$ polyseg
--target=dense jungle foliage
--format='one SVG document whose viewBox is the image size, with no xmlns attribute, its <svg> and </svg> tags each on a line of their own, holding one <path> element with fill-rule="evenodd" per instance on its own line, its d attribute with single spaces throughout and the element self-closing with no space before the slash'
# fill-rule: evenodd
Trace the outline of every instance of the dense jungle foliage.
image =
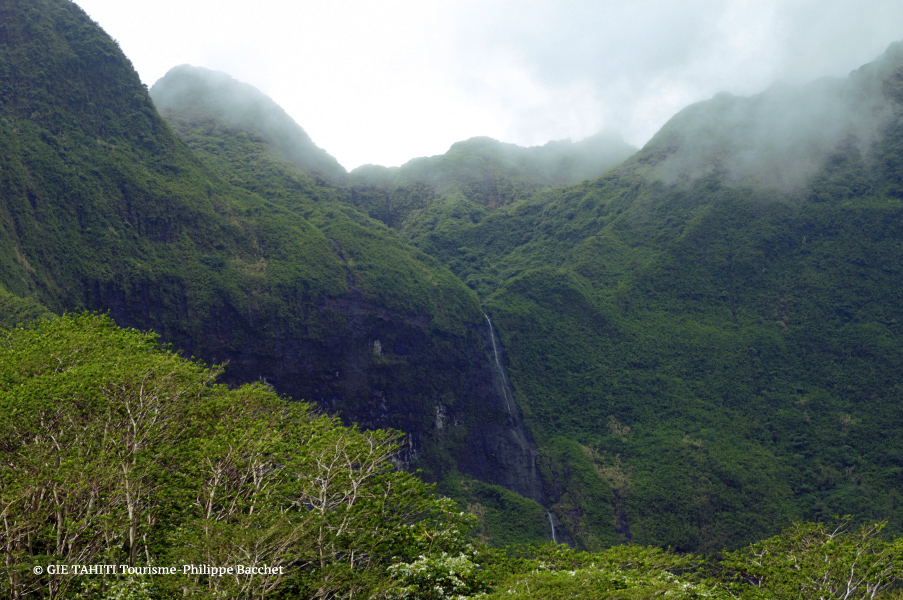
<svg viewBox="0 0 903 600">
<path fill-rule="evenodd" d="M 387 460 L 420 473 L 477 518 L 469 535 L 449 504 L 437 504 L 454 525 L 454 543 L 433 555 L 368 549 L 360 585 L 412 594 L 444 577 L 443 593 L 503 592 L 527 597 L 537 589 L 644 597 L 680 584 L 687 593 L 791 597 L 815 583 L 776 583 L 774 573 L 798 567 L 758 560 L 796 547 L 834 553 L 833 539 L 866 544 L 878 563 L 899 547 L 858 526 L 884 522 L 888 536 L 903 534 L 903 402 L 900 298 L 903 252 L 903 45 L 847 77 L 740 98 L 722 94 L 677 114 L 646 147 L 606 173 L 633 150 L 608 137 L 522 149 L 480 137 L 457 144 L 446 153 L 389 169 L 370 165 L 347 173 L 270 100 L 225 76 L 179 66 L 148 92 L 114 42 L 68 0 L 0 1 L 0 326 L 10 326 L 77 309 L 104 310 L 118 325 L 151 330 L 186 355 L 224 366 L 222 379 L 236 390 L 209 385 L 213 371 L 166 358 L 208 378 L 191 393 L 283 406 L 268 390 L 310 401 L 369 432 L 346 428 L 301 406 L 272 417 L 277 438 L 284 418 L 302 435 L 315 422 L 356 440 L 385 436 L 379 473 L 416 487 L 416 481 L 389 470 Z M 62 503 L 132 481 L 84 480 L 35 462 L 32 478 L 8 476 L 1 491 L 11 510 L 36 497 L 36 519 L 18 524 L 34 541 L 8 534 L 8 557 L 82 551 L 63 536 Z M 186 480 L 146 501 L 148 520 L 129 518 L 126 499 L 113 512 L 73 518 L 135 562 L 152 562 L 178 546 L 162 534 L 197 536 L 200 516 L 185 508 L 178 533 L 155 516 L 177 491 L 200 498 L 183 465 L 163 451 L 146 476 Z M 667 564 L 648 582 L 618 543 L 671 547 L 680 553 L 724 554 L 719 572 Z M 114 355 L 132 347 L 101 317 L 67 317 L 57 325 L 14 331 L 7 349 L 47 327 L 80 328 L 85 318 L 110 335 L 111 349 L 89 348 L 129 382 Z M 15 437 L 15 427 L 57 427 L 56 420 L 20 421 L 15 390 L 6 389 L 4 451 L 60 437 Z M 548 540 L 552 526 L 574 548 L 497 554 L 482 547 Z M 118 419 L 112 388 L 96 362 L 84 380 L 110 419 Z M 336 566 L 285 586 L 325 585 L 317 576 L 348 583 L 345 551 L 336 550 Z M 228 410 L 213 407 L 197 424 L 196 443 L 220 444 L 214 432 Z M 92 432 L 105 426 L 86 418 L 78 393 L 66 391 L 76 412 L 64 418 Z M 831 523 L 836 515 L 852 515 L 841 536 L 800 522 Z M 114 452 L 78 439 L 69 452 Z M 56 483 L 78 490 L 50 500 Z M 724 588 L 728 580 L 760 590 Z M 394 524 L 421 522 L 411 512 Z M 265 499 L 285 508 L 287 495 Z M 285 554 L 295 567 L 307 559 Z"/>
</svg>

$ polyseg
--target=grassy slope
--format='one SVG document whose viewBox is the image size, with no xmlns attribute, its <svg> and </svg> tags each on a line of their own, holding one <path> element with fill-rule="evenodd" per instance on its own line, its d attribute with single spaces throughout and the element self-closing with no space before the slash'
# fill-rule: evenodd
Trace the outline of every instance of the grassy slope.
<svg viewBox="0 0 903 600">
<path fill-rule="evenodd" d="M 480 317 L 475 296 L 457 282 L 452 274 L 429 257 L 402 243 L 381 223 L 366 217 L 346 204 L 344 190 L 318 178 L 316 165 L 330 162 L 316 152 L 315 158 L 299 157 L 306 135 L 294 122 L 281 128 L 282 137 L 274 139 L 273 114 L 289 119 L 272 101 L 256 91 L 252 107 L 238 113 L 222 106 L 243 93 L 250 95 L 244 84 L 231 80 L 211 85 L 195 75 L 226 77 L 197 68 L 181 67 L 172 71 L 152 87 L 151 94 L 176 133 L 211 170 L 234 186 L 254 193 L 302 218 L 323 233 L 333 244 L 344 259 L 352 285 L 360 290 L 363 300 L 412 315 L 429 313 L 435 322 L 446 328 L 461 328 L 466 320 L 474 321 Z M 429 291 L 439 286 L 446 293 L 438 298 Z"/>
</svg>

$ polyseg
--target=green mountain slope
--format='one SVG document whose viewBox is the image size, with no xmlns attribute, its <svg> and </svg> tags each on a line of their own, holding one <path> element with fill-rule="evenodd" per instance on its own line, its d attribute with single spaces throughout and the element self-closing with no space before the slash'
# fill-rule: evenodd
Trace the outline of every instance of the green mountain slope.
<svg viewBox="0 0 903 600">
<path fill-rule="evenodd" d="M 474 372 L 487 364 L 473 355 L 463 360 L 448 354 L 447 341 L 431 332 L 425 339 L 411 338 L 386 346 L 394 324 L 388 324 L 357 349 L 337 335 L 319 352 L 331 353 L 351 371 L 359 370 L 363 360 L 407 370 L 408 386 L 431 391 L 432 396 L 405 394 L 410 405 L 403 410 L 433 417 L 403 423 L 413 444 L 407 458 L 426 470 L 427 477 L 440 479 L 443 491 L 483 514 L 484 530 L 496 543 L 542 539 L 549 534 L 548 518 L 537 503 L 545 498 L 535 465 L 535 447 L 510 396 L 505 375 L 500 373 L 488 320 L 480 314 L 481 324 L 475 331 L 492 355 L 483 357 L 493 366 L 492 380 L 474 379 Z M 270 117 L 251 114 L 227 122 L 190 100 L 197 95 L 184 85 L 184 78 L 171 82 L 172 71 L 150 88 L 152 96 L 180 84 L 184 103 L 171 102 L 164 113 L 178 135 L 209 168 L 232 183 L 304 217 L 342 249 L 350 269 L 371 288 L 402 303 L 414 300 L 419 293 L 403 253 L 408 253 L 434 266 L 447 277 L 454 277 L 427 257 L 404 243 L 382 223 L 369 219 L 349 206 L 349 189 L 335 186 L 303 170 L 297 162 L 289 159 L 274 140 L 263 134 L 257 123 Z M 348 418 L 370 427 L 386 423 L 385 381 L 358 379 L 360 402 L 336 407 Z M 444 375 L 431 369 L 414 370 L 415 361 L 455 361 L 458 379 L 454 393 L 437 390 L 435 380 Z M 341 308 L 362 316 L 373 308 L 359 300 L 341 301 Z M 244 85 L 232 80 L 232 86 L 219 89 L 224 103 L 233 92 L 239 96 L 246 93 Z M 481 381 L 480 387 L 459 387 L 465 377 Z M 456 285 L 471 299 L 476 297 L 457 280 Z M 399 354 L 409 358 L 403 363 L 397 362 Z M 460 480 L 461 473 L 478 478 Z M 455 307 L 435 307 L 438 313 Z M 366 356 L 355 355 L 365 346 Z"/>
<path fill-rule="evenodd" d="M 903 528 L 900 500 L 902 346 L 899 303 L 903 258 L 901 172 L 903 49 L 898 43 L 880 59 L 845 78 L 793 89 L 775 88 L 753 98 L 717 97 L 679 113 L 641 152 L 601 179 L 560 190 L 548 190 L 490 213 L 463 197 L 448 197 L 428 227 L 410 229 L 416 244 L 441 260 L 479 292 L 498 325 L 510 365 L 515 395 L 544 455 L 542 470 L 556 514 L 579 542 L 589 547 L 624 540 L 710 550 L 762 537 L 794 518 L 819 519 L 848 512 L 862 519 L 889 519 L 895 532 Z"/>
<path fill-rule="evenodd" d="M 4 324 L 75 309 L 107 310 L 119 325 L 154 330 L 187 355 L 226 364 L 224 379 L 230 383 L 264 381 L 284 395 L 311 401 L 367 427 L 393 427 L 407 434 L 405 450 L 398 459 L 434 478 L 459 471 L 539 499 L 530 443 L 498 382 L 489 329 L 475 294 L 437 261 L 403 243 L 384 226 L 331 197 L 337 194 L 304 176 L 287 182 L 250 183 L 250 170 L 219 170 L 211 152 L 194 154 L 157 113 L 145 87 L 114 42 L 74 4 L 66 0 L 0 3 L 0 162 L 0 285 L 7 291 L 0 298 Z M 326 154 L 297 142 L 300 130 L 297 126 L 278 155 L 297 167 L 299 147 L 316 164 L 336 166 Z M 246 92 L 239 115 L 255 115 L 262 99 Z M 242 138 L 252 152 L 257 135 L 273 133 L 265 128 Z"/>
</svg>

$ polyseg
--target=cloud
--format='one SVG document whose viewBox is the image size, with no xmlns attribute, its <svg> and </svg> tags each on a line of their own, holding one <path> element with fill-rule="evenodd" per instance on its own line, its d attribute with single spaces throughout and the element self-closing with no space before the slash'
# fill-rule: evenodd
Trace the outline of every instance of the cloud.
<svg viewBox="0 0 903 600">
<path fill-rule="evenodd" d="M 668 0 L 558 0 L 334 0 L 326 3 L 309 0 L 157 0 L 151 4 L 114 0 L 77 0 L 121 45 L 149 86 L 176 64 L 189 63 L 229 73 L 269 94 L 323 147 L 349 169 L 363 163 L 399 164 L 413 157 L 444 152 L 453 142 L 483 134 L 525 146 L 568 137 L 579 139 L 606 128 L 621 131 L 629 142 L 640 146 L 679 109 L 723 91 L 746 95 L 758 92 L 780 79 L 798 83 L 825 75 L 842 75 L 879 55 L 890 42 L 903 37 L 903 4 L 896 0 L 689 0 L 679 3 Z"/>
<path fill-rule="evenodd" d="M 763 90 L 777 80 L 801 82 L 826 75 L 842 75 L 879 55 L 889 43 L 903 36 L 903 4 L 896 1 L 847 2 L 756 0 L 693 0 L 681 3 L 653 0 L 553 3 L 534 1 L 498 0 L 492 3 L 468 3 L 458 14 L 458 76 L 464 88 L 501 112 L 558 114 L 556 126 L 562 131 L 575 131 L 568 109 L 577 106 L 581 113 L 594 113 L 596 122 L 587 117 L 583 132 L 592 127 L 606 126 L 621 130 L 630 142 L 641 145 L 672 115 L 689 103 L 709 98 L 721 90 L 745 95 Z"/>
</svg>

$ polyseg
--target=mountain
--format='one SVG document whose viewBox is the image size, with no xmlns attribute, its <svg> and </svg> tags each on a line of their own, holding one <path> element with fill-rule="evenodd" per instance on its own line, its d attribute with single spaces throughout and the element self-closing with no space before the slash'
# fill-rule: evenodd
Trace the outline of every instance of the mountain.
<svg viewBox="0 0 903 600">
<path fill-rule="evenodd" d="M 325 187 L 300 170 L 254 184 L 249 163 L 224 170 L 210 152 L 192 150 L 172 132 L 121 50 L 78 6 L 66 0 L 0 3 L 0 146 L 0 306 L 5 324 L 78 309 L 108 312 L 118 325 L 156 331 L 167 344 L 209 363 L 226 363 L 224 381 L 231 384 L 260 381 L 286 396 L 307 400 L 366 428 L 392 427 L 406 433 L 406 448 L 397 459 L 433 480 L 454 474 L 474 476 L 495 495 L 528 503 L 543 538 L 548 522 L 537 503 L 543 496 L 533 464 L 535 450 L 499 374 L 492 331 L 475 294 L 438 262 L 397 238 L 389 229 L 341 202 L 341 190 Z M 282 112 L 246 134 L 223 120 L 226 108 L 238 120 L 272 113 L 273 105 L 245 86 L 202 72 L 202 94 L 193 88 L 190 98 L 202 119 L 214 119 L 230 139 L 289 164 L 321 169 L 319 177 L 342 176 L 336 162 L 315 147 Z M 230 104 L 218 103 L 217 85 L 239 90 Z M 176 69 L 173 74 L 182 81 L 194 72 Z M 280 131 L 288 132 L 281 146 L 271 138 Z M 173 91 L 170 102 L 187 98 Z"/>
<path fill-rule="evenodd" d="M 107 311 L 119 325 L 153 330 L 185 354 L 226 364 L 226 382 L 264 381 L 282 394 L 309 400 L 365 428 L 394 427 L 408 436 L 398 465 L 416 470 L 481 518 L 481 535 L 500 543 L 556 538 L 590 550 L 628 541 L 710 553 L 764 538 L 794 519 L 823 520 L 835 514 L 888 522 L 891 533 L 903 532 L 903 413 L 903 343 L 899 310 L 903 257 L 903 44 L 845 78 L 772 88 L 749 98 L 721 95 L 681 111 L 639 152 L 608 136 L 523 149 L 481 137 L 458 143 L 445 154 L 390 168 L 369 166 L 347 173 L 269 98 L 227 76 L 185 66 L 173 70 L 148 92 L 116 45 L 76 5 L 64 0 L 0 3 L 0 310 L 4 325 L 78 309 Z"/>
<path fill-rule="evenodd" d="M 492 210 L 530 197 L 541 189 L 570 185 L 598 177 L 637 151 L 614 133 L 601 133 L 577 142 L 566 140 L 549 142 L 543 146 L 526 148 L 484 137 L 471 139 L 456 143 L 443 155 L 413 159 L 400 167 L 389 168 L 373 165 L 359 167 L 350 173 L 351 194 L 350 203 L 362 211 L 403 233 L 446 196 L 462 195 L 479 210 Z"/>
<path fill-rule="evenodd" d="M 637 154 L 598 180 L 543 192 L 492 212 L 479 212 L 464 198 L 449 199 L 434 228 L 413 239 L 477 290 L 497 322 L 510 364 L 510 381 L 542 453 L 541 469 L 554 511 L 579 543 L 589 546 L 627 540 L 709 551 L 763 537 L 793 519 L 822 520 L 836 514 L 888 520 L 894 533 L 903 530 L 899 499 L 901 463 L 901 378 L 903 343 L 899 306 L 903 260 L 901 187 L 903 135 L 903 44 L 893 44 L 881 58 L 845 77 L 794 88 L 778 86 L 750 99 L 721 95 L 681 111 Z"/>
<path fill-rule="evenodd" d="M 199 129 L 217 124 L 230 128 L 239 128 L 249 135 L 263 138 L 289 162 L 300 170 L 334 180 L 342 177 L 347 173 L 336 159 L 314 144 L 305 131 L 274 102 L 255 88 L 237 81 L 226 74 L 183 64 L 172 69 L 154 85 L 152 95 L 156 107 L 176 130 Z"/>
<path fill-rule="evenodd" d="M 894 45 L 884 57 L 844 78 L 797 87 L 777 86 L 749 99 L 722 94 L 681 111 L 645 147 L 600 178 L 563 187 L 549 147 L 522 149 L 481 137 L 454 145 L 445 155 L 414 160 L 399 168 L 362 167 L 349 174 L 346 186 L 321 184 L 280 155 L 268 139 L 235 137 L 223 124 L 212 129 L 179 127 L 178 109 L 169 114 L 183 141 L 248 189 L 266 189 L 269 197 L 283 197 L 289 182 L 379 218 L 400 236 L 446 265 L 479 296 L 497 331 L 500 361 L 526 426 L 540 447 L 537 464 L 547 505 L 558 532 L 584 548 L 629 541 L 708 551 L 738 546 L 777 531 L 792 519 L 824 519 L 835 513 L 890 520 L 894 532 L 903 526 L 897 500 L 899 431 L 885 425 L 897 421 L 901 357 L 894 290 L 899 288 L 899 202 L 894 181 L 898 177 L 899 49 Z M 476 507 L 505 505 L 485 493 L 475 499 L 452 478 L 439 486 Z"/>
</svg>

